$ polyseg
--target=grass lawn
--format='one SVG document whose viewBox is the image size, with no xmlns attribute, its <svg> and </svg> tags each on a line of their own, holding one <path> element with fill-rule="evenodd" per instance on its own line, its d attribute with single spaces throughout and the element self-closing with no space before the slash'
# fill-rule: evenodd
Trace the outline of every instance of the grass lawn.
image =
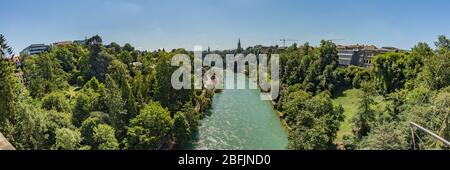
<svg viewBox="0 0 450 170">
<path fill-rule="evenodd" d="M 342 123 L 339 131 L 338 132 L 337 137 L 335 142 L 342 142 L 343 140 L 343 136 L 346 135 L 351 135 L 352 133 L 352 125 L 351 120 L 357 112 L 358 110 L 358 97 L 357 95 L 359 90 L 357 89 L 350 89 L 342 91 L 342 93 L 337 95 L 333 100 L 333 104 L 336 105 L 342 105 L 344 109 L 345 120 Z"/>
</svg>

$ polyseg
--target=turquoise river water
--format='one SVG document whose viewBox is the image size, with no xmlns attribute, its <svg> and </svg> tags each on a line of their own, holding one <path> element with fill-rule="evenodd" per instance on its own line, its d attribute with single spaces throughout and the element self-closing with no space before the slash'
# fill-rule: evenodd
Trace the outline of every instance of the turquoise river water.
<svg viewBox="0 0 450 170">
<path fill-rule="evenodd" d="M 215 94 L 209 116 L 205 117 L 202 121 L 201 125 L 193 143 L 192 149 L 201 150 L 282 150 L 286 148 L 288 141 L 286 132 L 270 102 L 259 99 L 261 93 L 259 89 L 247 89 L 226 89 L 219 93 Z M 249 83 L 253 83 L 246 78 L 243 74 L 233 74 L 240 77 Z M 229 79 L 225 79 L 225 87 L 231 85 Z"/>
</svg>

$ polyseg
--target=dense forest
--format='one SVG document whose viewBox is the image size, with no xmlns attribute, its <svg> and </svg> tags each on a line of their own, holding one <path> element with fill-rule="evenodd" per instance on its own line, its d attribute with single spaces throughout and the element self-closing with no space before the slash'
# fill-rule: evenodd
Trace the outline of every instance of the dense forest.
<svg viewBox="0 0 450 170">
<path fill-rule="evenodd" d="M 8 58 L 13 52 L 2 35 L 0 37 L 0 130 L 17 149 L 97 150 L 138 149 L 181 149 L 190 142 L 204 115 L 211 105 L 214 92 L 209 90 L 176 90 L 172 88 L 170 76 L 176 68 L 169 65 L 172 55 L 183 53 L 193 57 L 193 53 L 179 48 L 168 52 L 161 50 L 151 52 L 136 50 L 130 43 L 121 46 L 116 43 L 104 44 L 100 36 L 90 37 L 85 44 L 72 44 L 52 46 L 49 51 L 38 55 L 28 56 L 21 66 L 17 66 Z M 343 149 L 412 149 L 416 145 L 423 149 L 450 149 L 427 134 L 417 131 L 418 141 L 412 142 L 409 122 L 413 120 L 450 141 L 450 40 L 440 35 L 434 50 L 427 43 L 419 43 L 409 52 L 392 52 L 373 57 L 373 66 L 367 69 L 354 66 L 339 67 L 337 46 L 332 41 L 322 41 L 319 47 L 313 47 L 306 43 L 299 47 L 295 44 L 288 48 L 269 52 L 280 54 L 280 69 L 281 95 L 276 101 L 276 109 L 280 111 L 289 131 L 289 149 L 301 150 L 316 149 L 336 149 L 336 136 L 345 119 L 351 119 L 352 134 L 343 136 Z M 333 104 L 332 99 L 344 89 L 358 89 L 357 114 L 350 118 L 345 116 L 345 109 L 340 105 Z M 16 76 L 21 72 L 24 76 Z"/>
<path fill-rule="evenodd" d="M 6 43 L 5 37 L 1 36 L 0 93 L 0 130 L 17 149 L 50 149 L 79 150 L 154 149 L 177 149 L 190 142 L 193 132 L 198 128 L 202 113 L 209 109 L 213 92 L 206 90 L 174 90 L 171 85 L 170 76 L 176 68 L 170 66 L 170 60 L 173 55 L 183 53 L 192 56 L 194 55 L 182 49 L 167 52 L 160 50 L 152 52 L 139 51 L 129 44 L 120 47 L 116 42 L 105 46 L 98 35 L 88 39 L 86 44 L 73 44 L 52 46 L 50 51 L 38 55 L 26 56 L 23 64 L 17 68 L 7 57 L 12 55 L 12 51 Z M 22 79 L 15 73 L 23 73 Z"/>
<path fill-rule="evenodd" d="M 427 43 L 419 43 L 409 52 L 392 52 L 375 56 L 372 60 L 372 67 L 367 69 L 354 66 L 346 67 L 339 67 L 336 45 L 330 41 L 322 41 L 320 47 L 315 48 L 305 44 L 299 47 L 295 44 L 282 53 L 280 57 L 282 88 L 281 96 L 277 103 L 277 109 L 283 113 L 283 118 L 289 126 L 289 149 L 336 149 L 336 136 L 342 122 L 346 119 L 350 119 L 353 134 L 344 136 L 342 149 L 350 150 L 355 149 L 405 150 L 417 148 L 426 149 L 448 149 L 450 148 L 422 131 L 415 131 L 415 142 L 413 142 L 409 122 L 415 122 L 434 132 L 445 139 L 450 140 L 450 39 L 441 35 L 435 44 L 437 48 L 433 50 Z M 357 112 L 353 117 L 345 117 L 342 106 L 333 104 L 332 99 L 345 89 L 358 89 L 355 103 Z"/>
</svg>

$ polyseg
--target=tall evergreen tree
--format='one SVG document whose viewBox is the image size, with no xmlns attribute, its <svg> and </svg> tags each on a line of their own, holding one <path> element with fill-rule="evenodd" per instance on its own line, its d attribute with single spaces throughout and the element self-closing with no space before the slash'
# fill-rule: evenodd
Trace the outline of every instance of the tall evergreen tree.
<svg viewBox="0 0 450 170">
<path fill-rule="evenodd" d="M 0 59 L 2 58 L 6 58 L 9 56 L 7 55 L 12 55 L 13 53 L 13 52 L 12 48 L 8 45 L 6 40 L 3 34 L 0 34 Z"/>
</svg>

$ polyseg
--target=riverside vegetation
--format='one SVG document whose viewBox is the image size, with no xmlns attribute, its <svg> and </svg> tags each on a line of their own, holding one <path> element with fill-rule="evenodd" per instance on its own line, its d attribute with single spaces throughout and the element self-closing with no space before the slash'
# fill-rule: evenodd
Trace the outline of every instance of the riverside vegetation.
<svg viewBox="0 0 450 170">
<path fill-rule="evenodd" d="M 214 91 L 189 89 L 175 90 L 171 87 L 170 76 L 176 68 L 170 66 L 170 60 L 173 55 L 182 53 L 193 57 L 193 53 L 182 49 L 176 49 L 169 52 L 162 50 L 150 52 L 137 50 L 129 44 L 121 46 L 116 43 L 104 45 L 101 37 L 95 36 L 88 39 L 86 44 L 75 44 L 52 46 L 50 51 L 37 55 L 27 56 L 22 66 L 15 66 L 8 57 L 12 55 L 12 49 L 8 47 L 4 37 L 0 35 L 0 130 L 17 149 L 96 150 L 141 149 L 177 149 L 189 145 L 200 124 L 205 112 L 210 109 Z M 280 76 L 281 96 L 275 100 L 275 106 L 288 126 L 288 149 L 304 150 L 336 149 L 336 141 L 342 144 L 342 149 L 413 149 L 408 122 L 413 120 L 448 140 L 450 139 L 450 40 L 440 35 L 434 50 L 425 43 L 419 43 L 409 52 L 393 52 L 373 57 L 373 66 L 369 69 L 352 66 L 347 68 L 339 67 L 336 45 L 330 41 L 322 41 L 319 47 L 313 47 L 308 44 L 275 50 L 269 53 L 280 54 Z M 450 149 L 424 133 L 416 132 L 420 140 L 415 143 L 424 149 Z M 353 103 L 349 105 L 338 100 L 346 89 L 354 91 Z M 18 77 L 15 73 L 23 73 L 23 78 Z"/>
</svg>

